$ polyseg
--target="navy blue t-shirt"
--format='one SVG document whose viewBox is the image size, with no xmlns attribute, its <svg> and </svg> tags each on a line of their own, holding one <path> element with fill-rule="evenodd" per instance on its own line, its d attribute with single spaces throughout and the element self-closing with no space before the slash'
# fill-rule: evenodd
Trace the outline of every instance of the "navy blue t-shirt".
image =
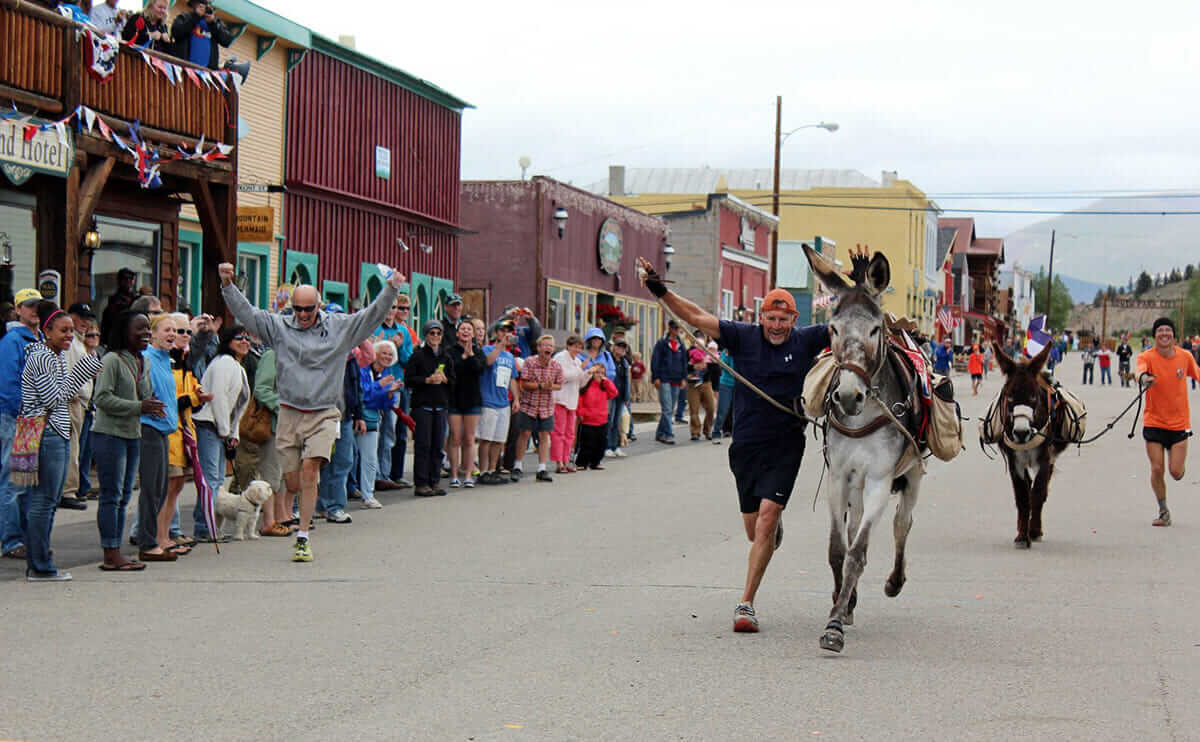
<svg viewBox="0 0 1200 742">
<path fill-rule="evenodd" d="M 802 394 L 805 377 L 818 354 L 829 345 L 828 325 L 820 324 L 793 330 L 784 343 L 774 346 L 764 337 L 762 325 L 721 320 L 720 325 L 720 344 L 728 350 L 734 361 L 734 366 L 742 376 L 786 407 L 792 407 L 792 401 Z M 734 390 L 734 422 L 733 437 L 738 443 L 772 440 L 780 436 L 804 431 L 802 421 L 775 408 L 740 382 Z"/>
</svg>

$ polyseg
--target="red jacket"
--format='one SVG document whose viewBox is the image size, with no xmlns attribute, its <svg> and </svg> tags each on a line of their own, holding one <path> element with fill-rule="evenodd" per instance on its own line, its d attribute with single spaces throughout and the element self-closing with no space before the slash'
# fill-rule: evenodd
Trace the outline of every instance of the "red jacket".
<svg viewBox="0 0 1200 742">
<path fill-rule="evenodd" d="M 597 426 L 606 425 L 608 420 L 608 401 L 616 397 L 618 393 L 616 388 L 612 381 L 604 377 L 598 382 L 594 379 L 587 384 L 587 388 L 580 392 L 577 412 L 580 424 L 585 425 Z"/>
</svg>

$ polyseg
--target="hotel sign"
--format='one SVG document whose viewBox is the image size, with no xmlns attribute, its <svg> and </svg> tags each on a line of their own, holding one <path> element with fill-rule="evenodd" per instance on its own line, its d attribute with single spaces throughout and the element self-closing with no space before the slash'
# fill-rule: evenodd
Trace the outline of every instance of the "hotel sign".
<svg viewBox="0 0 1200 742">
<path fill-rule="evenodd" d="M 0 121 L 0 168 L 14 185 L 21 185 L 35 173 L 43 173 L 65 178 L 72 166 L 74 154 L 74 143 L 72 131 L 64 125 L 62 129 L 64 135 L 60 141 L 59 131 L 54 128 L 43 130 L 37 129 L 30 140 L 25 138 L 25 127 L 21 121 Z M 27 123 L 36 126 L 50 122 L 30 118 Z"/>
</svg>

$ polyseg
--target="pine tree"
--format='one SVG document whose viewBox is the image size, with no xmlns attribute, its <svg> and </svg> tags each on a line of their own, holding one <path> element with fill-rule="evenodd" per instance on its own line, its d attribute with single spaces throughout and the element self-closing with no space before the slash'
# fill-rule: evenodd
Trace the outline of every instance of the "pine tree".
<svg viewBox="0 0 1200 742">
<path fill-rule="evenodd" d="M 1134 293 L 1139 296 L 1143 295 L 1146 292 L 1153 287 L 1153 279 L 1144 269 L 1137 278 L 1136 287 Z"/>
</svg>

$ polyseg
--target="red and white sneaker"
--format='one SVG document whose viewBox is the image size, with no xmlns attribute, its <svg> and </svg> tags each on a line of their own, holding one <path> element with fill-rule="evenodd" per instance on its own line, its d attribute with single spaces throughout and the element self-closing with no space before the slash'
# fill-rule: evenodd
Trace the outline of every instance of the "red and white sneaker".
<svg viewBox="0 0 1200 742">
<path fill-rule="evenodd" d="M 739 633 L 757 633 L 759 630 L 759 624 L 753 606 L 747 603 L 739 603 L 735 609 L 733 627 L 734 632 Z"/>
</svg>

